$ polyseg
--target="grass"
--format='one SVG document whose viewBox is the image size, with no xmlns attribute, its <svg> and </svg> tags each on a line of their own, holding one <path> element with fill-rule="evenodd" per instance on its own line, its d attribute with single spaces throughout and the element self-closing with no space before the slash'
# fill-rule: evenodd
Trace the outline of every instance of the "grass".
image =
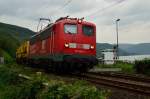
<svg viewBox="0 0 150 99">
<path fill-rule="evenodd" d="M 37 75 L 31 70 L 24 70 L 23 67 L 14 63 L 15 64 L 0 65 L 0 99 L 106 99 L 106 98 L 110 93 L 110 92 L 103 90 L 97 89 L 95 86 L 91 85 L 85 81 L 77 81 L 70 83 L 66 83 L 63 81 L 59 80 L 47 79 L 47 77 L 42 75 Z M 32 80 L 26 80 L 18 77 L 19 72 L 20 73 L 22 73 L 30 75 L 32 78 Z M 43 83 L 46 82 L 49 84 L 47 86 L 43 86 Z"/>
<path fill-rule="evenodd" d="M 96 66 L 99 68 L 121 68 L 122 70 L 122 72 L 127 73 L 135 73 L 135 71 L 134 64 L 122 62 L 120 61 L 116 62 L 118 63 L 112 64 L 100 64 Z"/>
</svg>

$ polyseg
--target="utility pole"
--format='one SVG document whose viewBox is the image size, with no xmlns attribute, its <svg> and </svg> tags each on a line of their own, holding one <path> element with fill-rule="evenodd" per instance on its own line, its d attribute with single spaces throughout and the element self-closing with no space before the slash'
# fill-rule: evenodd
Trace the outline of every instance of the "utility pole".
<svg viewBox="0 0 150 99">
<path fill-rule="evenodd" d="M 117 44 L 116 49 L 117 57 L 116 57 L 118 61 L 119 57 L 119 48 L 118 35 L 118 23 L 120 20 L 121 19 L 117 19 L 116 22 L 116 28 L 117 40 Z"/>
</svg>

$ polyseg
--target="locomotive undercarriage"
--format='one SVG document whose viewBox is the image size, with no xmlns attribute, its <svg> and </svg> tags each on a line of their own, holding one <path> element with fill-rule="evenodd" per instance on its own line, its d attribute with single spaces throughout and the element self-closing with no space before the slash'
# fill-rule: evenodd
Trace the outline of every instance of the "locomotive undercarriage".
<svg viewBox="0 0 150 99">
<path fill-rule="evenodd" d="M 32 67 L 36 67 L 45 69 L 50 72 L 62 73 L 66 73 L 75 72 L 75 73 L 80 72 L 86 72 L 90 69 L 93 68 L 94 65 L 90 63 L 85 63 L 71 62 L 65 62 L 67 61 L 61 62 L 57 62 L 50 60 L 45 61 L 39 60 L 37 61 L 39 62 L 33 61 L 35 60 L 30 60 L 30 63 L 27 64 L 30 65 Z"/>
<path fill-rule="evenodd" d="M 44 68 L 45 69 L 49 71 L 60 73 L 78 72 L 86 72 L 90 69 L 94 67 L 93 66 L 97 64 L 97 59 L 93 56 L 87 56 L 71 55 L 63 55 L 62 58 L 63 59 L 58 61 L 58 59 L 51 58 L 45 57 L 47 58 L 36 58 L 26 59 L 28 58 L 24 59 L 26 58 L 22 59 L 18 59 L 17 62 L 17 63 L 22 64 L 28 65 L 32 67 Z"/>
<path fill-rule="evenodd" d="M 68 62 L 54 62 L 53 61 L 52 66 L 49 66 L 50 72 L 52 69 L 53 72 L 62 73 L 68 73 L 72 72 L 76 73 L 81 72 L 87 72 L 90 68 L 94 67 L 86 63 L 82 63 Z"/>
</svg>

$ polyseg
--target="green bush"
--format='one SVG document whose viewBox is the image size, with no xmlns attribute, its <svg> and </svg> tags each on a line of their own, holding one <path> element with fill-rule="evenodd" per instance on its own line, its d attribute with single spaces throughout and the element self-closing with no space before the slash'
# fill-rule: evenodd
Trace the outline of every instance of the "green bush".
<svg viewBox="0 0 150 99">
<path fill-rule="evenodd" d="M 41 88 L 42 90 L 42 83 L 38 81 L 33 81 L 35 82 L 30 82 L 22 83 L 16 86 L 12 86 L 8 85 L 10 86 L 4 86 L 6 87 L 2 90 L 4 91 L 0 91 L 1 99 L 37 99 L 37 97 L 36 97 L 38 93 L 40 90 Z"/>
<path fill-rule="evenodd" d="M 134 68 L 135 68 L 137 73 L 145 74 L 150 75 L 150 59 L 146 59 L 139 61 L 135 61 Z"/>
<path fill-rule="evenodd" d="M 6 66 L 1 66 L 0 69 L 0 99 L 105 99 L 109 92 L 101 90 L 99 90 L 94 86 L 90 85 L 85 81 L 77 81 L 73 83 L 69 84 L 64 83 L 66 82 L 55 80 L 45 80 L 42 76 L 37 75 L 37 77 L 32 77 L 32 80 L 28 80 L 18 77 L 18 71 L 14 72 L 15 71 L 10 68 L 9 68 Z M 43 82 L 46 82 L 44 81 L 48 82 L 48 85 L 43 85 Z"/>
<path fill-rule="evenodd" d="M 39 95 L 39 99 L 105 99 L 109 92 L 104 92 L 99 90 L 95 87 L 94 86 L 90 86 L 84 81 L 78 81 L 72 84 L 65 84 L 62 82 L 56 82 L 52 84 L 49 86 L 48 86 L 47 90 L 43 91 L 44 92 Z"/>
<path fill-rule="evenodd" d="M 42 82 L 40 81 L 31 81 L 33 82 L 28 82 L 24 83 L 20 86 L 18 87 L 20 87 L 18 92 L 16 93 L 18 94 L 14 94 L 12 95 L 16 98 L 14 99 L 37 99 L 36 96 L 38 93 L 42 88 Z"/>
<path fill-rule="evenodd" d="M 5 63 L 9 63 L 13 62 L 13 59 L 11 55 L 10 57 L 10 54 L 2 49 L 0 47 L 0 56 L 3 56 L 4 58 Z"/>
<path fill-rule="evenodd" d="M 22 79 L 18 77 L 18 73 L 6 67 L 0 67 L 0 99 L 36 99 L 36 96 L 40 89 L 41 89 L 42 85 L 42 81 L 38 80 L 38 81 L 36 80 L 30 81 L 23 79 Z"/>
<path fill-rule="evenodd" d="M 3 84 L 8 85 L 12 84 L 16 84 L 19 83 L 19 79 L 17 73 L 13 72 L 13 71 L 6 67 L 0 67 L 0 83 Z"/>
</svg>

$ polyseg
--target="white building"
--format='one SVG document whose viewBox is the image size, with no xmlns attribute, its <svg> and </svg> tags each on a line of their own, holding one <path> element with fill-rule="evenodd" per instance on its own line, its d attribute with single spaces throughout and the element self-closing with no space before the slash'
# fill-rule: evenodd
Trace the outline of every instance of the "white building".
<svg viewBox="0 0 150 99">
<path fill-rule="evenodd" d="M 104 60 L 105 64 L 114 64 L 114 59 L 115 55 L 114 54 L 113 49 L 107 49 L 101 52 L 104 54 Z"/>
</svg>

